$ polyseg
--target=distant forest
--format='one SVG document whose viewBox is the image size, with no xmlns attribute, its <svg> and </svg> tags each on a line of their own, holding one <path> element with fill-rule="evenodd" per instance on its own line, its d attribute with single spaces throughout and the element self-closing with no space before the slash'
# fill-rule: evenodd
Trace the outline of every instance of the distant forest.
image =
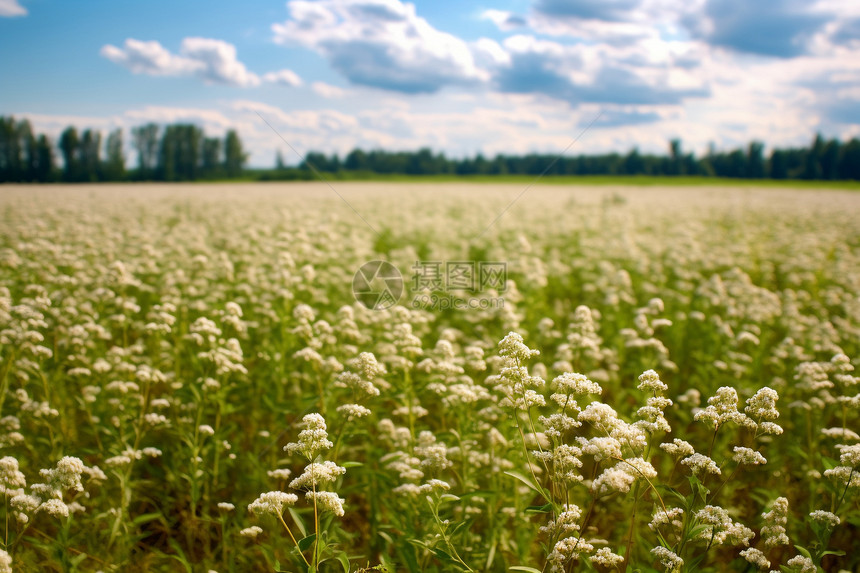
<svg viewBox="0 0 860 573">
<path fill-rule="evenodd" d="M 316 177 L 315 171 L 347 177 L 378 174 L 409 175 L 538 175 L 546 171 L 546 175 L 634 175 L 825 180 L 860 180 L 860 138 L 844 142 L 817 135 L 808 147 L 774 149 L 766 156 L 762 142 L 751 142 L 744 148 L 725 151 L 710 150 L 702 157 L 683 151 L 681 141 L 676 139 L 669 142 L 667 155 L 641 154 L 636 148 L 625 154 L 558 156 L 539 154 L 482 156 L 454 159 L 426 148 L 413 152 L 365 151 L 356 148 L 344 157 L 311 151 L 298 166 L 287 166 L 278 151 L 273 169 L 246 169 L 247 154 L 237 133 L 231 129 L 223 139 L 207 136 L 200 127 L 192 124 L 159 125 L 152 123 L 131 129 L 134 167 L 128 170 L 122 130 L 115 130 L 103 137 L 100 131 L 87 129 L 80 134 L 74 126 L 66 128 L 56 143 L 44 134 L 36 134 L 28 120 L 0 116 L 0 182 L 192 181 L 242 178 L 246 180 L 308 180 Z"/>
</svg>

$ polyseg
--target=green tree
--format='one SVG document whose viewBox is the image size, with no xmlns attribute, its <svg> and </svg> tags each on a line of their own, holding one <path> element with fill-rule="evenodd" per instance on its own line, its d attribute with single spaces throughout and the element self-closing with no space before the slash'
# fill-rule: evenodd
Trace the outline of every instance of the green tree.
<svg viewBox="0 0 860 573">
<path fill-rule="evenodd" d="M 64 166 L 63 169 L 63 179 L 70 182 L 80 180 L 80 140 L 75 126 L 68 126 L 62 133 L 60 137 L 59 144 L 63 157 Z"/>
<path fill-rule="evenodd" d="M 132 137 L 133 145 L 137 151 L 138 155 L 138 177 L 141 179 L 151 179 L 156 177 L 156 171 L 159 161 L 159 135 L 160 129 L 157 124 L 152 123 L 138 127 L 132 129 Z"/>
<path fill-rule="evenodd" d="M 226 173 L 228 177 L 237 177 L 241 175 L 244 164 L 247 159 L 247 155 L 243 150 L 241 141 L 235 130 L 229 130 L 226 135 L 224 142 L 225 156 L 224 165 Z"/>
<path fill-rule="evenodd" d="M 80 156 L 81 176 L 83 180 L 90 181 L 98 181 L 101 177 L 101 160 L 100 156 L 101 140 L 101 133 L 87 128 L 82 134 L 80 144 Z"/>
<path fill-rule="evenodd" d="M 204 174 L 208 177 L 216 177 L 220 169 L 221 159 L 221 141 L 217 138 L 210 138 L 206 137 L 203 141 L 202 156 L 202 166 Z"/>
<path fill-rule="evenodd" d="M 36 167 L 36 180 L 40 182 L 46 182 L 52 180 L 55 167 L 54 160 L 55 161 L 53 147 L 50 141 L 44 134 L 39 134 L 36 145 L 36 156 L 37 160 Z"/>
<path fill-rule="evenodd" d="M 117 129 L 109 133 L 106 142 L 106 158 L 103 167 L 103 175 L 105 180 L 112 181 L 117 181 L 122 180 L 125 176 L 125 156 L 123 150 L 123 137 L 121 129 Z"/>
</svg>

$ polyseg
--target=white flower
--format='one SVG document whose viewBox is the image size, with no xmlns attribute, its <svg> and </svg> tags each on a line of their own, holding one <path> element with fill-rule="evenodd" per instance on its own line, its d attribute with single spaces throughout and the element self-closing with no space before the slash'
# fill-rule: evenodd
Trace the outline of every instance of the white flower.
<svg viewBox="0 0 860 573">
<path fill-rule="evenodd" d="M 817 523 L 831 529 L 839 525 L 841 522 L 840 518 L 834 514 L 830 512 L 822 510 L 817 510 L 810 513 L 809 516 Z"/>
<path fill-rule="evenodd" d="M 624 557 L 614 553 L 607 547 L 603 547 L 596 552 L 591 558 L 591 562 L 607 567 L 615 567 L 624 561 Z"/>
<path fill-rule="evenodd" d="M 660 380 L 659 375 L 653 370 L 647 370 L 638 377 L 640 384 L 636 387 L 640 390 L 653 392 L 657 394 L 664 392 L 668 390 L 668 386 Z"/>
<path fill-rule="evenodd" d="M 318 492 L 308 491 L 305 495 L 310 502 L 315 502 L 321 510 L 330 512 L 339 517 L 343 517 L 344 513 L 343 505 L 345 501 L 343 498 L 338 497 L 336 493 L 333 492 L 323 491 Z"/>
<path fill-rule="evenodd" d="M 335 481 L 337 477 L 345 473 L 346 469 L 330 461 L 325 461 L 321 463 L 315 462 L 308 465 L 300 476 L 294 479 L 290 484 L 290 488 L 295 489 L 311 488 L 324 483 L 329 483 Z"/>
<path fill-rule="evenodd" d="M 660 445 L 660 448 L 670 455 L 677 457 L 684 456 L 684 457 L 691 456 L 695 453 L 694 447 L 689 443 L 681 439 L 675 438 L 672 443 L 664 443 Z"/>
<path fill-rule="evenodd" d="M 0 573 L 13 573 L 12 564 L 13 562 L 11 556 L 4 550 L 0 548 Z"/>
<path fill-rule="evenodd" d="M 684 562 L 678 555 L 662 546 L 657 546 L 650 551 L 659 562 L 664 569 L 669 572 L 677 571 L 683 566 Z"/>
<path fill-rule="evenodd" d="M 817 569 L 813 562 L 810 558 L 801 555 L 797 555 L 787 561 L 787 565 L 791 568 L 798 571 L 801 573 L 816 573 Z"/>
<path fill-rule="evenodd" d="M 283 450 L 292 453 L 298 452 L 304 455 L 309 460 L 314 458 L 323 450 L 333 448 L 333 443 L 327 439 L 328 437 L 325 420 L 319 413 L 313 413 L 304 416 L 301 424 L 304 428 L 299 434 L 297 443 L 288 443 Z"/>
<path fill-rule="evenodd" d="M 552 384 L 554 389 L 561 393 L 566 395 L 571 394 L 579 396 L 594 394 L 598 395 L 602 393 L 602 389 L 600 385 L 590 380 L 582 374 L 566 372 L 561 375 L 554 378 Z"/>
<path fill-rule="evenodd" d="M 721 470 L 711 458 L 699 453 L 694 453 L 681 461 L 681 464 L 690 467 L 692 473 L 697 476 L 703 473 L 709 473 L 717 475 L 721 475 Z"/>
<path fill-rule="evenodd" d="M 273 491 L 262 494 L 253 502 L 247 508 L 256 515 L 271 514 L 279 517 L 283 512 L 285 506 L 293 506 L 299 498 L 294 494 L 277 491 Z"/>
<path fill-rule="evenodd" d="M 246 528 L 239 531 L 239 535 L 244 537 L 251 538 L 255 538 L 264 531 L 260 526 L 252 526 L 247 528 Z"/>
<path fill-rule="evenodd" d="M 235 509 L 235 505 L 231 503 L 227 502 L 221 502 L 217 504 L 217 506 L 219 510 L 227 512 L 232 511 Z"/>
<path fill-rule="evenodd" d="M 748 548 L 741 551 L 740 554 L 747 562 L 761 569 L 766 569 L 770 567 L 771 563 L 760 550 L 753 548 Z"/>
<path fill-rule="evenodd" d="M 767 463 L 767 460 L 757 451 L 744 447 L 734 447 L 734 453 L 733 460 L 740 465 L 762 465 Z"/>
<path fill-rule="evenodd" d="M 771 511 L 762 514 L 766 524 L 761 530 L 761 535 L 767 548 L 775 547 L 779 545 L 789 545 L 789 539 L 786 534 L 785 526 L 787 522 L 788 504 L 787 498 L 783 497 L 779 497 L 774 501 Z"/>
</svg>

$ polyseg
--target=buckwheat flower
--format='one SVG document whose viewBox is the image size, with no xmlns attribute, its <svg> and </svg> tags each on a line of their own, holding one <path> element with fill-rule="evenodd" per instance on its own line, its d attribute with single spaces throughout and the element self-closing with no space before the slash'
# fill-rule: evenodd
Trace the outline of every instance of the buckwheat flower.
<svg viewBox="0 0 860 573">
<path fill-rule="evenodd" d="M 785 526 L 787 522 L 788 506 L 788 500 L 784 497 L 778 497 L 774 502 L 770 511 L 762 515 L 765 521 L 765 525 L 761 528 L 761 535 L 767 548 L 777 547 L 776 546 L 789 544 L 789 539 L 786 534 Z"/>
<path fill-rule="evenodd" d="M 39 474 L 48 481 L 49 485 L 59 490 L 68 490 L 83 491 L 83 486 L 81 482 L 81 476 L 84 472 L 86 468 L 80 459 L 72 456 L 65 456 L 59 461 L 54 469 L 44 469 L 40 470 Z"/>
<path fill-rule="evenodd" d="M 813 561 L 809 558 L 801 555 L 797 555 L 787 561 L 787 565 L 792 569 L 797 571 L 800 573 L 816 573 L 817 569 Z"/>
<path fill-rule="evenodd" d="M 146 447 L 142 449 L 143 455 L 154 458 L 162 456 L 162 451 L 160 449 L 153 447 Z"/>
<path fill-rule="evenodd" d="M 554 546 L 553 550 L 547 558 L 551 565 L 551 571 L 555 572 L 559 572 L 563 571 L 564 565 L 571 560 L 578 560 L 582 554 L 588 555 L 594 551 L 594 547 L 580 538 L 572 537 L 568 537 L 558 541 Z"/>
<path fill-rule="evenodd" d="M 209 425 L 207 425 L 203 424 L 205 425 L 200 425 L 198 428 L 199 433 L 205 436 L 211 436 L 215 434 L 215 430 Z"/>
<path fill-rule="evenodd" d="M 721 470 L 711 458 L 699 453 L 694 453 L 681 461 L 681 464 L 688 466 L 693 474 L 697 476 L 704 473 L 709 474 L 721 475 Z"/>
<path fill-rule="evenodd" d="M 837 447 L 840 451 L 840 464 L 853 468 L 860 466 L 860 444 L 856 444 L 854 445 L 838 445 Z"/>
<path fill-rule="evenodd" d="M 239 535 L 243 537 L 251 538 L 255 538 L 263 532 L 262 528 L 258 526 L 250 526 L 252 527 L 245 528 L 239 531 Z"/>
<path fill-rule="evenodd" d="M 562 536 L 566 537 L 576 534 L 580 529 L 580 519 L 582 515 L 582 511 L 580 507 L 574 504 L 564 504 L 561 511 L 555 519 L 549 521 L 547 525 L 540 527 L 540 531 L 550 537 L 557 536 Z"/>
<path fill-rule="evenodd" d="M 371 410 L 361 405 L 355 404 L 345 404 L 337 408 L 337 412 L 344 416 L 349 420 L 368 416 L 371 414 Z"/>
<path fill-rule="evenodd" d="M 579 443 L 583 453 L 594 457 L 595 462 L 600 462 L 606 459 L 613 458 L 619 458 L 622 456 L 621 451 L 621 444 L 617 439 L 610 437 L 593 437 L 587 440 L 579 437 Z"/>
<path fill-rule="evenodd" d="M 220 511 L 229 512 L 234 510 L 235 509 L 235 505 L 231 503 L 227 502 L 220 502 L 216 505 Z"/>
<path fill-rule="evenodd" d="M 315 502 L 321 510 L 331 512 L 336 516 L 341 517 L 344 515 L 343 505 L 346 499 L 340 498 L 335 492 L 322 491 L 318 492 L 308 491 L 305 495 L 310 502 Z"/>
<path fill-rule="evenodd" d="M 699 534 L 699 539 L 718 545 L 741 545 L 748 546 L 750 539 L 755 535 L 752 530 L 737 522 L 732 522 L 726 510 L 719 506 L 707 505 L 695 514 L 696 519 L 701 523 L 710 526 Z"/>
<path fill-rule="evenodd" d="M 670 550 L 662 546 L 658 546 L 651 549 L 650 553 L 656 558 L 663 569 L 669 572 L 678 571 L 684 565 L 684 561 L 680 557 Z"/>
<path fill-rule="evenodd" d="M 659 375 L 653 370 L 647 370 L 638 377 L 640 383 L 637 387 L 639 390 L 648 391 L 658 394 L 668 390 L 668 386 L 660 380 Z"/>
<path fill-rule="evenodd" d="M 557 413 L 549 416 L 539 416 L 538 421 L 546 427 L 545 433 L 548 437 L 556 439 L 561 439 L 568 431 L 581 426 L 580 422 L 573 418 L 564 414 Z"/>
<path fill-rule="evenodd" d="M 0 573 L 13 573 L 12 565 L 13 561 L 11 556 L 4 550 L 0 548 Z"/>
<path fill-rule="evenodd" d="M 565 483 L 574 483 L 582 481 L 583 477 L 577 471 L 584 465 L 580 458 L 583 453 L 581 449 L 573 445 L 561 444 L 553 450 L 551 454 L 552 466 L 552 476 L 555 481 L 559 481 Z"/>
<path fill-rule="evenodd" d="M 290 484 L 290 488 L 295 489 L 299 489 L 315 487 L 321 484 L 334 482 L 337 478 L 345 473 L 346 469 L 330 461 L 326 461 L 319 463 L 315 462 L 308 465 L 300 476 L 294 479 Z"/>
<path fill-rule="evenodd" d="M 697 411 L 693 419 L 697 421 L 702 421 L 717 429 L 724 424 L 731 421 L 743 426 L 755 427 L 755 422 L 744 414 L 737 410 L 738 398 L 737 391 L 731 387 L 720 387 L 714 396 L 708 399 L 708 405 L 705 409 Z"/>
<path fill-rule="evenodd" d="M 766 569 L 770 567 L 771 563 L 760 550 L 753 548 L 747 548 L 739 553 L 747 562 L 761 569 Z"/>
<path fill-rule="evenodd" d="M 452 488 L 449 483 L 443 480 L 435 479 L 430 479 L 422 486 L 422 491 L 428 492 L 433 491 L 448 491 Z"/>
<path fill-rule="evenodd" d="M 680 531 L 683 527 L 682 517 L 684 513 L 684 509 L 677 507 L 672 507 L 665 511 L 661 509 L 657 510 L 652 517 L 649 527 L 653 530 L 665 525 L 671 525 L 676 531 Z"/>
<path fill-rule="evenodd" d="M 852 430 L 845 428 L 833 427 L 831 428 L 826 428 L 821 430 L 821 433 L 830 438 L 855 441 L 860 441 L 860 434 L 858 434 Z"/>
<path fill-rule="evenodd" d="M 588 379 L 585 375 L 576 373 L 566 372 L 561 375 L 554 378 L 552 382 L 553 388 L 562 394 L 566 395 L 571 394 L 577 396 L 583 396 L 591 394 L 598 395 L 602 393 L 602 389 L 600 385 Z"/>
<path fill-rule="evenodd" d="M 422 457 L 421 466 L 426 469 L 439 470 L 443 470 L 452 466 L 454 463 L 447 459 L 447 448 L 445 444 L 441 442 L 437 442 L 436 437 L 429 431 L 424 430 L 419 433 L 417 444 L 414 450 L 416 456 Z"/>
<path fill-rule="evenodd" d="M 860 472 L 848 466 L 837 466 L 837 467 L 824 471 L 824 476 L 837 482 L 849 488 L 860 488 Z"/>
<path fill-rule="evenodd" d="M 525 345 L 521 335 L 515 332 L 511 332 L 499 342 L 499 355 L 503 357 L 508 358 L 513 362 L 517 362 L 521 363 L 539 355 L 541 353 L 537 350 L 530 349 Z"/>
<path fill-rule="evenodd" d="M 170 402 L 166 399 L 162 398 L 157 398 L 150 401 L 150 407 L 159 409 L 163 408 L 167 408 L 170 406 Z"/>
<path fill-rule="evenodd" d="M 19 469 L 17 458 L 7 456 L 0 459 L 0 492 L 8 495 L 11 490 L 18 490 L 26 486 L 26 479 L 23 473 Z"/>
<path fill-rule="evenodd" d="M 757 451 L 744 447 L 734 447 L 733 452 L 734 450 L 733 460 L 740 465 L 762 465 L 767 463 L 767 460 Z"/>
<path fill-rule="evenodd" d="M 284 480 L 288 479 L 291 474 L 292 473 L 290 469 L 282 468 L 277 468 L 279 469 L 271 470 L 267 471 L 267 476 L 279 480 Z"/>
<path fill-rule="evenodd" d="M 592 562 L 609 568 L 618 566 L 624 561 L 624 557 L 614 553 L 607 547 L 603 547 L 596 552 L 591 558 Z"/>
<path fill-rule="evenodd" d="M 148 424 L 154 426 L 165 426 L 169 425 L 169 421 L 164 415 L 155 413 L 148 413 L 144 415 L 144 421 Z"/>
<path fill-rule="evenodd" d="M 840 518 L 834 514 L 830 512 L 822 510 L 816 510 L 809 514 L 810 518 L 815 522 L 829 529 L 831 529 L 839 525 L 841 522 Z"/>
<path fill-rule="evenodd" d="M 681 439 L 675 438 L 672 443 L 666 443 L 660 444 L 660 448 L 670 455 L 676 457 L 682 457 L 692 456 L 695 452 L 695 448 L 689 443 Z"/>
<path fill-rule="evenodd" d="M 61 518 L 65 518 L 69 516 L 69 508 L 61 499 L 50 499 L 40 504 L 36 511 L 39 512 L 44 512 L 54 517 Z"/>
<path fill-rule="evenodd" d="M 280 516 L 283 512 L 285 506 L 292 506 L 298 501 L 298 497 L 294 494 L 277 491 L 271 491 L 260 495 L 255 501 L 248 505 L 248 509 L 256 515 L 270 514 L 276 516 Z"/>
<path fill-rule="evenodd" d="M 324 418 L 318 413 L 304 415 L 302 422 L 303 429 L 299 434 L 297 443 L 289 443 L 284 447 L 284 451 L 291 453 L 299 452 L 309 460 L 314 458 L 323 450 L 329 449 L 333 446 L 333 442 L 329 441 Z"/>
</svg>

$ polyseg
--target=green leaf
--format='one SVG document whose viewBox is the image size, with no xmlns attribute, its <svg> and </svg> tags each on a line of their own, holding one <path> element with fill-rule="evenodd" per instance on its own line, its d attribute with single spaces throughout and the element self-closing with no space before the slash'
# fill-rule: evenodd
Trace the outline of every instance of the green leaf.
<svg viewBox="0 0 860 573">
<path fill-rule="evenodd" d="M 846 555 L 846 552 L 841 550 L 826 550 L 821 553 L 822 557 L 823 556 L 827 555 L 842 556 Z"/>
<path fill-rule="evenodd" d="M 307 531 L 302 519 L 297 511 L 291 507 L 288 507 L 288 511 L 293 520 L 296 524 L 302 536 L 307 536 Z"/>
<path fill-rule="evenodd" d="M 527 514 L 536 514 L 540 513 L 542 514 L 549 513 L 552 508 L 552 503 L 548 503 L 543 505 L 535 505 L 525 508 L 524 512 Z"/>
<path fill-rule="evenodd" d="M 534 483 L 527 477 L 517 472 L 511 471 L 504 471 L 505 474 L 514 478 L 518 480 L 531 489 L 542 496 L 545 499 L 551 503 L 551 497 L 547 491 L 543 488 Z"/>
<path fill-rule="evenodd" d="M 305 551 L 312 546 L 318 536 L 316 534 L 312 534 L 298 541 L 298 547 L 301 552 Z"/>
<path fill-rule="evenodd" d="M 360 467 L 364 465 L 363 463 L 355 461 L 349 461 L 341 463 L 341 466 L 347 469 L 356 467 Z"/>
<path fill-rule="evenodd" d="M 520 571 L 530 573 L 542 573 L 541 571 L 535 568 L 524 566 L 512 566 L 507 569 L 510 571 Z"/>
<path fill-rule="evenodd" d="M 346 553 L 340 552 L 336 557 L 341 564 L 343 568 L 344 573 L 349 573 L 350 569 L 350 565 L 348 557 Z"/>
<path fill-rule="evenodd" d="M 811 559 L 812 557 L 809 551 L 801 546 L 797 545 L 793 546 L 804 556 Z"/>
<path fill-rule="evenodd" d="M 448 502 L 459 501 L 460 499 L 458 496 L 450 494 L 444 494 L 440 496 L 440 502 Z"/>
</svg>

